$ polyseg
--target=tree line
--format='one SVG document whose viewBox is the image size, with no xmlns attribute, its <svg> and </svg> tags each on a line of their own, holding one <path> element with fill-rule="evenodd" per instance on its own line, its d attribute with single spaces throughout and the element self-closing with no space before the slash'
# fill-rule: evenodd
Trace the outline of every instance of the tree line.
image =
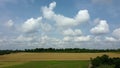
<svg viewBox="0 0 120 68">
<path fill-rule="evenodd" d="M 76 48 L 68 48 L 62 49 L 48 48 L 34 48 L 36 49 L 31 49 L 17 50 L 0 50 L 0 55 L 8 54 L 12 53 L 21 52 L 50 52 L 63 53 L 94 53 L 107 52 L 120 52 L 120 49 L 88 49 L 82 48 L 84 49 Z"/>
<path fill-rule="evenodd" d="M 37 48 L 35 49 L 26 49 L 23 51 L 28 52 L 59 52 L 72 53 L 89 53 L 87 52 L 93 53 L 106 52 L 120 52 L 120 49 L 88 49 L 82 48 L 84 49 L 76 48 L 68 48 L 62 49 L 48 48 L 44 49 L 46 48 Z"/>
</svg>

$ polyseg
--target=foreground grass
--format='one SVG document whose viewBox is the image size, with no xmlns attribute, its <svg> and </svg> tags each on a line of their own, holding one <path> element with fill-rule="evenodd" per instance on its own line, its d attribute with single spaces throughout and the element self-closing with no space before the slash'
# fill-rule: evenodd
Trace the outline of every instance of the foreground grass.
<svg viewBox="0 0 120 68">
<path fill-rule="evenodd" d="M 3 68 L 88 68 L 89 61 L 84 60 L 86 61 L 82 60 L 80 61 L 35 61 L 22 64 L 18 65 L 16 65 L 5 67 Z"/>
<path fill-rule="evenodd" d="M 2 62 L 0 62 L 0 68 L 8 67 L 11 66 L 18 65 L 26 63 L 27 62 L 21 62 L 9 61 L 10 62 L 6 61 L 8 62 L 4 61 Z"/>
</svg>

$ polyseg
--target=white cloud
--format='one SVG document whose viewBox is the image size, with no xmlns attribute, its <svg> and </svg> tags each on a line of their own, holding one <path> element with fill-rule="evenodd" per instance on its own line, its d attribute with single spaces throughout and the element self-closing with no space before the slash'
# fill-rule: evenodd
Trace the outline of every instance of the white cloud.
<svg viewBox="0 0 120 68">
<path fill-rule="evenodd" d="M 0 42 L 1 46 L 0 44 L 1 48 L 0 49 L 23 49 L 27 48 L 25 49 L 32 48 L 82 48 L 97 49 L 109 49 L 107 48 L 111 49 L 118 48 L 120 43 L 120 42 L 112 42 L 114 41 L 110 42 L 112 41 L 109 42 L 105 40 L 101 41 L 94 41 L 91 36 L 87 35 L 89 36 L 83 36 L 73 37 L 67 36 L 62 39 L 54 38 L 56 37 L 51 37 L 46 35 L 40 36 L 36 36 L 36 38 L 29 36 L 25 36 L 21 35 L 17 37 L 17 40 L 15 37 L 13 41 L 11 37 L 11 39 L 9 38 L 7 39 L 6 37 L 4 41 L 3 38 L 0 38 L 1 41 Z M 37 41 L 34 41 L 35 40 Z"/>
<path fill-rule="evenodd" d="M 52 28 L 53 27 L 49 24 L 48 23 L 44 23 L 42 22 L 43 18 L 41 17 L 37 17 L 39 18 L 34 19 L 36 18 L 31 18 L 24 22 L 22 25 L 20 30 L 25 33 L 32 33 L 40 31 L 40 30 L 45 31 L 46 31 L 46 32 L 51 30 Z"/>
<path fill-rule="evenodd" d="M 56 22 L 56 25 L 62 27 L 60 26 L 64 27 L 68 27 L 77 25 L 76 21 L 74 19 L 66 17 L 62 15 L 57 15 L 54 17 L 54 21 Z"/>
<path fill-rule="evenodd" d="M 78 36 L 80 37 L 76 37 L 75 36 L 74 41 L 78 42 L 81 41 L 90 41 L 91 39 L 91 37 L 89 36 Z"/>
<path fill-rule="evenodd" d="M 95 36 L 94 39 L 94 41 L 101 41 L 101 39 L 102 41 L 101 36 Z"/>
<path fill-rule="evenodd" d="M 104 34 L 109 32 L 109 25 L 108 25 L 106 20 L 100 20 L 97 26 L 96 26 L 89 31 L 93 34 L 99 34 L 97 35 L 101 34 Z"/>
<path fill-rule="evenodd" d="M 73 40 L 73 37 L 67 36 L 63 38 L 63 41 L 69 41 Z"/>
<path fill-rule="evenodd" d="M 33 38 L 32 37 L 28 37 L 21 35 L 20 35 L 13 41 L 17 41 L 22 42 L 20 41 L 24 42 L 28 41 L 29 42 L 33 40 Z"/>
<path fill-rule="evenodd" d="M 49 9 L 47 6 L 43 7 L 42 8 L 43 16 L 48 19 L 49 19 L 53 18 L 55 14 L 52 10 L 55 8 L 56 4 L 56 2 L 53 2 L 49 5 Z"/>
<path fill-rule="evenodd" d="M 63 41 L 70 41 L 75 43 L 76 42 L 88 41 L 92 40 L 91 36 L 87 35 L 89 36 L 77 36 L 73 37 L 69 36 L 65 36 L 63 39 Z"/>
<path fill-rule="evenodd" d="M 82 31 L 79 29 L 77 29 L 73 30 L 69 28 L 70 29 L 64 30 L 62 34 L 64 35 L 71 36 L 82 35 Z"/>
<path fill-rule="evenodd" d="M 75 29 L 74 31 L 74 35 L 82 35 L 82 31 L 79 29 Z"/>
<path fill-rule="evenodd" d="M 35 32 L 37 31 L 40 26 L 41 20 L 42 22 L 42 17 L 39 17 L 36 19 L 33 18 L 29 19 L 23 23 L 21 31 L 26 33 Z"/>
<path fill-rule="evenodd" d="M 114 37 L 119 38 L 120 38 L 120 28 L 118 28 L 114 30 L 112 34 L 113 34 Z"/>
<path fill-rule="evenodd" d="M 5 22 L 5 27 L 6 25 L 9 29 L 10 28 L 14 26 L 14 22 L 11 20 L 9 20 L 6 24 Z"/>
<path fill-rule="evenodd" d="M 88 21 L 90 17 L 88 11 L 89 10 L 80 10 L 76 16 L 75 19 L 77 23 L 80 23 Z"/>
<path fill-rule="evenodd" d="M 42 7 L 42 10 L 44 18 L 52 20 L 56 22 L 56 25 L 62 27 L 60 26 L 64 27 L 68 27 L 77 25 L 81 23 L 86 22 L 89 20 L 90 16 L 89 15 L 88 10 L 80 10 L 77 15 L 73 18 L 66 17 L 60 14 L 54 14 L 56 13 L 52 10 L 56 7 L 56 2 L 51 2 L 53 3 L 50 3 L 49 7 L 45 6 L 46 7 Z"/>
<path fill-rule="evenodd" d="M 111 37 L 105 37 L 105 41 L 117 41 L 115 38 Z"/>
<path fill-rule="evenodd" d="M 49 38 L 47 35 L 45 35 L 41 37 L 40 40 L 41 45 L 42 44 L 46 44 L 48 42 Z"/>
<path fill-rule="evenodd" d="M 0 49 L 4 48 L 5 49 L 10 48 L 15 49 L 34 48 L 50 48 L 48 47 L 57 48 L 99 48 L 97 49 L 102 48 L 118 48 L 120 43 L 119 41 L 120 39 L 120 28 L 116 29 L 113 32 L 113 36 L 114 34 L 115 38 L 111 36 L 112 37 L 108 37 L 99 35 L 94 36 L 96 35 L 90 36 L 92 35 L 83 35 L 82 31 L 79 29 L 78 28 L 80 27 L 74 27 L 74 29 L 71 28 L 71 26 L 76 26 L 80 24 L 81 23 L 88 21 L 90 17 L 89 16 L 88 10 L 82 10 L 78 11 L 78 12 L 73 18 L 67 17 L 61 14 L 56 14 L 53 10 L 56 6 L 56 2 L 52 2 L 48 7 L 46 6 L 42 8 L 43 16 L 44 17 L 32 18 L 31 18 L 27 20 L 22 24 L 20 29 L 23 33 L 18 32 L 16 35 L 14 34 L 12 35 L 15 35 L 15 37 L 5 37 L 5 39 L 0 37 Z M 109 31 L 109 26 L 105 20 L 101 20 L 98 18 L 94 20 L 94 22 L 96 26 L 89 31 L 94 34 L 101 34 L 108 33 Z M 14 26 L 14 22 L 11 20 L 9 20 L 6 24 L 7 27 L 12 27 Z M 66 30 L 63 28 L 65 30 L 60 31 L 56 29 L 57 27 L 61 27 L 69 27 L 69 29 L 67 28 Z M 54 21 L 57 26 L 54 26 L 54 23 L 48 23 L 49 20 L 52 20 L 49 22 L 53 22 Z M 51 31 L 49 35 L 49 33 L 46 33 L 52 29 L 52 28 L 56 28 L 54 29 L 56 30 Z M 58 34 L 61 32 L 62 35 Z M 26 33 L 30 33 L 31 34 L 26 34 Z M 118 42 L 113 42 L 113 41 L 117 41 Z M 19 26 L 18 24 L 16 27 Z M 40 31 L 40 32 L 37 31 L 41 30 Z M 55 36 L 52 35 L 55 34 Z M 37 33 L 32 33 L 35 32 Z M 43 19 L 44 18 L 46 19 Z M 47 23 L 44 23 L 45 22 Z M 86 28 L 87 30 L 87 27 Z M 45 31 L 47 32 L 44 32 Z M 12 46 L 9 46 L 10 45 Z"/>
<path fill-rule="evenodd" d="M 49 9 L 52 10 L 56 7 L 56 2 L 53 2 L 49 4 Z"/>
<path fill-rule="evenodd" d="M 40 26 L 43 31 L 49 31 L 53 28 L 52 27 L 50 24 L 46 23 L 41 23 L 41 25 Z"/>
</svg>

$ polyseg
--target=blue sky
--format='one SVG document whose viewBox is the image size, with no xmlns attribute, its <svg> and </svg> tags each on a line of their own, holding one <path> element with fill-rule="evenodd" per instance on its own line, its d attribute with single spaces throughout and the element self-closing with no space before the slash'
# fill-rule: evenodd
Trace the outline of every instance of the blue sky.
<svg viewBox="0 0 120 68">
<path fill-rule="evenodd" d="M 120 1 L 118 0 L 69 0 L 71 1 L 65 0 L 0 0 L 0 49 L 17 49 L 34 48 L 38 48 L 36 47 L 43 48 L 50 48 L 48 47 L 57 48 L 81 48 L 100 49 L 114 49 L 120 48 L 120 22 L 119 17 L 120 19 L 120 10 L 119 6 Z"/>
</svg>

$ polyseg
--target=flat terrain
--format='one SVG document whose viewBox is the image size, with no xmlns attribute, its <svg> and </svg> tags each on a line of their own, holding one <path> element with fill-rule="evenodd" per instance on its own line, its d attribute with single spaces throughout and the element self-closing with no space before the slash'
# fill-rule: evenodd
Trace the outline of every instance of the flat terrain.
<svg viewBox="0 0 120 68">
<path fill-rule="evenodd" d="M 88 68 L 88 66 L 90 58 L 92 58 L 103 55 L 104 54 L 106 54 L 110 56 L 111 57 L 120 57 L 120 53 L 11 53 L 13 54 L 1 55 L 0 58 L 0 68 Z"/>
<path fill-rule="evenodd" d="M 3 68 L 87 68 L 89 63 L 88 61 L 32 61 L 34 62 L 30 62 L 18 65 L 11 66 L 5 67 Z"/>
<path fill-rule="evenodd" d="M 56 60 L 90 60 L 90 58 L 92 58 L 103 55 L 104 54 L 106 54 L 110 56 L 111 57 L 120 57 L 120 53 L 12 53 L 14 54 L 9 54 L 0 56 L 0 61 L 41 61 Z"/>
<path fill-rule="evenodd" d="M 4 62 L 0 62 L 0 68 L 7 67 L 11 66 L 18 65 L 26 63 L 27 62 L 22 62 L 10 61 L 4 61 L 6 62 L 2 61 Z"/>
</svg>

